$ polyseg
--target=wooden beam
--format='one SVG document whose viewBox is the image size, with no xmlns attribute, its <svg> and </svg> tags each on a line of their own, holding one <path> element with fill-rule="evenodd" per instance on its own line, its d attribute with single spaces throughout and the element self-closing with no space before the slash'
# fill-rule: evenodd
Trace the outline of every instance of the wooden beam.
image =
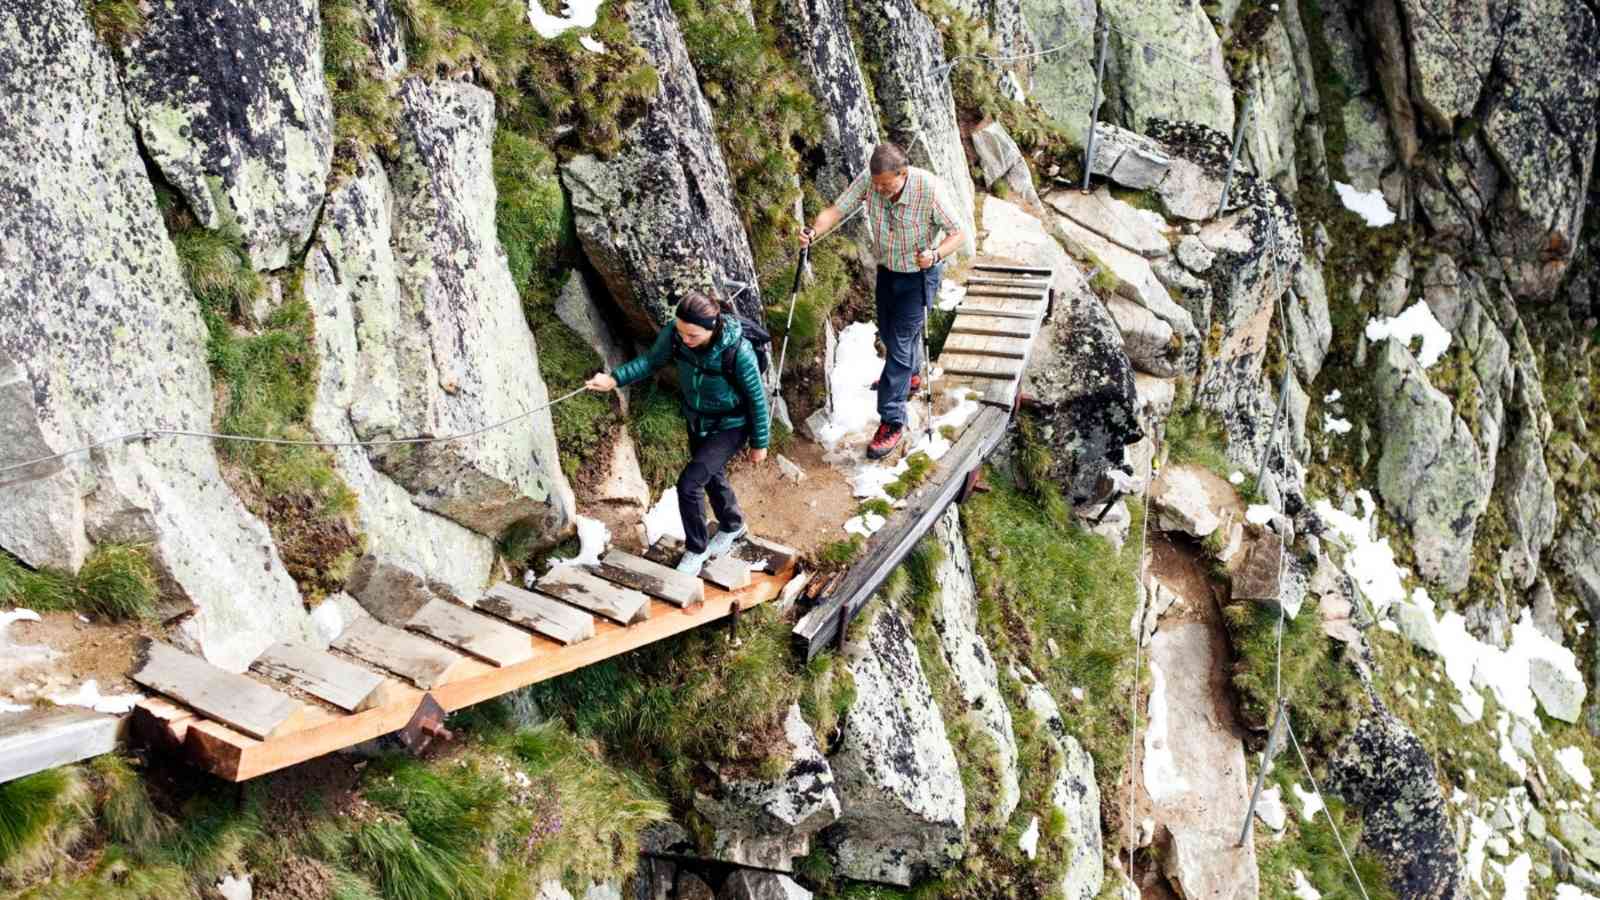
<svg viewBox="0 0 1600 900">
<path fill-rule="evenodd" d="M 1048 280 L 1054 278 L 1054 269 L 994 263 L 978 263 L 973 266 L 971 272 L 993 272 L 1010 273 L 1034 276 Z"/>
<path fill-rule="evenodd" d="M 535 587 L 539 592 L 606 617 L 625 625 L 648 618 L 651 612 L 649 598 L 641 592 L 605 581 L 583 569 L 569 565 L 556 565 L 537 580 Z"/>
<path fill-rule="evenodd" d="M 1021 319 L 1036 323 L 1042 318 L 1040 308 L 1031 305 L 1025 306 L 1021 304 L 1013 305 L 1006 301 L 998 301 L 990 303 L 977 303 L 963 302 L 957 309 L 958 315 L 975 315 Z"/>
<path fill-rule="evenodd" d="M 360 711 L 385 702 L 386 677 L 306 644 L 280 642 L 269 647 L 250 665 L 252 671 L 285 683 L 348 712 Z"/>
<path fill-rule="evenodd" d="M 1009 337 L 968 334 L 953 334 L 947 339 L 943 353 L 968 354 L 978 356 L 991 356 L 1006 359 L 1024 360 L 1028 354 L 1030 338 L 1024 337 Z"/>
<path fill-rule="evenodd" d="M 595 638 L 565 647 L 542 637 L 530 636 L 538 650 L 530 661 L 499 668 L 469 659 L 459 677 L 429 692 L 443 708 L 452 711 L 540 682 L 727 617 L 735 603 L 745 610 L 773 599 L 792 574 L 792 570 L 772 575 L 756 575 L 750 587 L 735 593 L 707 587 L 705 603 L 693 609 L 680 609 L 664 601 L 652 601 L 650 618 L 628 627 L 597 619 Z M 408 691 L 392 703 L 350 715 L 324 715 L 291 734 L 263 742 L 218 723 L 199 719 L 185 730 L 185 752 L 192 761 L 224 779 L 241 782 L 399 730 L 409 722 L 422 697 L 422 691 Z"/>
<path fill-rule="evenodd" d="M 534 653 L 532 635 L 507 623 L 478 613 L 452 602 L 436 598 L 423 606 L 407 623 L 407 629 L 423 634 L 497 666 L 513 665 L 531 659 Z"/>
<path fill-rule="evenodd" d="M 160 696 L 149 696 L 139 701 L 135 706 L 130 719 L 130 739 L 142 746 L 166 752 L 175 751 L 184 746 L 188 727 L 195 722 L 203 721 L 203 717 L 191 710 Z"/>
<path fill-rule="evenodd" d="M 79 707 L 39 707 L 20 712 L 0 715 L 0 784 L 48 769 L 76 762 L 114 751 L 119 743 L 123 728 L 123 718 Z"/>
<path fill-rule="evenodd" d="M 360 616 L 348 625 L 345 630 L 331 645 L 335 649 L 392 673 L 426 691 L 449 681 L 463 670 L 470 668 L 466 657 L 421 637 L 384 624 L 369 616 Z"/>
<path fill-rule="evenodd" d="M 757 571 L 765 571 L 769 573 L 784 571 L 799 558 L 799 553 L 796 549 L 749 533 L 731 550 L 731 555 L 747 562 L 759 564 Z"/>
<path fill-rule="evenodd" d="M 594 616 L 553 599 L 503 583 L 497 583 L 474 605 L 477 609 L 533 631 L 564 645 L 576 643 L 592 638 L 595 633 Z"/>
<path fill-rule="evenodd" d="M 936 363 L 949 375 L 1012 379 L 1020 377 L 1023 367 L 1020 361 L 990 356 L 980 356 L 960 353 L 944 352 L 940 356 Z"/>
<path fill-rule="evenodd" d="M 1037 330 L 1030 320 L 1013 317 L 990 316 L 970 314 L 962 309 L 952 326 L 950 334 L 966 334 L 1007 337 L 1032 338 Z"/>
<path fill-rule="evenodd" d="M 809 661 L 836 639 L 839 632 L 841 610 L 846 622 L 851 621 L 893 570 L 929 530 L 959 492 L 967 472 L 979 464 L 1001 440 L 1009 420 L 1009 411 L 985 406 L 941 461 L 932 479 L 914 492 L 884 527 L 868 539 L 866 550 L 826 599 L 803 616 L 792 631 L 797 651 Z"/>
<path fill-rule="evenodd" d="M 636 590 L 686 608 L 704 602 L 704 583 L 699 579 L 662 564 L 613 548 L 601 560 L 592 570 L 598 577 Z"/>
<path fill-rule="evenodd" d="M 993 287 L 980 287 L 967 291 L 965 298 L 999 298 L 1029 303 L 1040 303 L 1046 299 L 1046 295 L 1042 292 L 1008 289 Z"/>
<path fill-rule="evenodd" d="M 702 579 L 712 584 L 727 590 L 737 590 L 748 586 L 752 580 L 749 562 L 730 555 L 725 555 L 710 560 L 703 566 L 701 574 Z"/>
<path fill-rule="evenodd" d="M 160 642 L 146 639 L 141 647 L 136 670 L 130 676 L 134 681 L 253 737 L 264 738 L 283 732 L 293 726 L 303 704 L 244 675 L 227 672 L 198 657 Z"/>
</svg>

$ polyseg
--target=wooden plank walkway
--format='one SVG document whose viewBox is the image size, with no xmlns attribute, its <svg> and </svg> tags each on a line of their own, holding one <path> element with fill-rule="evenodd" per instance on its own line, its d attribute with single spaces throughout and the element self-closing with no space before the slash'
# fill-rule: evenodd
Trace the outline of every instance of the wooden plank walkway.
<svg viewBox="0 0 1600 900">
<path fill-rule="evenodd" d="M 254 676 L 224 672 L 197 657 L 156 642 L 135 680 L 160 694 L 135 706 L 133 729 L 148 746 L 179 754 L 225 780 L 243 781 L 408 727 L 428 697 L 447 713 L 714 622 L 776 598 L 795 573 L 796 557 L 789 548 L 756 539 L 735 548 L 745 559 L 724 558 L 743 573 L 746 586 L 732 591 L 619 552 L 608 555 L 609 564 L 588 570 L 558 566 L 531 591 L 498 584 L 472 609 L 440 599 L 432 601 L 399 629 L 365 616 L 351 623 L 326 652 L 308 646 L 274 645 L 251 666 Z M 747 558 L 763 560 L 771 571 L 752 572 Z M 269 679 L 285 686 L 281 691 L 267 685 Z"/>
<path fill-rule="evenodd" d="M 1053 274 L 1050 270 L 1027 267 L 992 258 L 980 258 L 971 266 L 965 282 L 967 289 L 936 367 L 943 372 L 935 387 L 942 389 L 965 387 L 975 392 L 984 404 L 1010 409 L 1015 405 L 1034 341 L 1050 306 Z"/>
<path fill-rule="evenodd" d="M 19 712 L 0 714 L 0 784 L 51 768 L 76 762 L 113 751 L 119 743 L 125 718 L 78 707 L 38 707 Z"/>
</svg>

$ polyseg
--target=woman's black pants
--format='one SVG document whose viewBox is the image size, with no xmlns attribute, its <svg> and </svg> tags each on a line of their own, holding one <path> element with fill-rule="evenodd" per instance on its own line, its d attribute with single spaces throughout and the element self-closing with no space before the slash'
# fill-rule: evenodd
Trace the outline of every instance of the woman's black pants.
<svg viewBox="0 0 1600 900">
<path fill-rule="evenodd" d="M 689 435 L 691 460 L 679 477 L 677 487 L 679 508 L 684 529 L 686 550 L 696 553 L 704 552 L 708 543 L 708 528 L 704 511 L 705 501 L 708 497 L 721 531 L 735 531 L 743 525 L 743 516 L 725 471 L 728 462 L 746 442 L 749 429 L 741 427 L 717 432 L 698 438 L 691 428 Z"/>
</svg>

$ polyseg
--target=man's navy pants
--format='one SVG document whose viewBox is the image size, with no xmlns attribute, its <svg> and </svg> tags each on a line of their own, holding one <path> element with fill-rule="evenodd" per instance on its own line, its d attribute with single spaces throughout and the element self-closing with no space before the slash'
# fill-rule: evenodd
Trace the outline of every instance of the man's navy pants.
<svg viewBox="0 0 1600 900">
<path fill-rule="evenodd" d="M 878 382 L 877 407 L 881 421 L 899 429 L 906 425 L 906 403 L 912 375 L 920 368 L 922 361 L 922 334 L 928 312 L 939 290 L 943 265 L 939 264 L 919 272 L 901 273 L 878 266 L 875 288 L 876 309 L 880 340 L 885 349 L 885 364 Z"/>
</svg>

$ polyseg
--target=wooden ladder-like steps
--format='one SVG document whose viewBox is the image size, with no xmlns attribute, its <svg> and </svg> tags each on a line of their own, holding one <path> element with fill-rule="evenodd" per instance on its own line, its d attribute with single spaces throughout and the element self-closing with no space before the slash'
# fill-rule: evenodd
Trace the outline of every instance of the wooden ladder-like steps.
<svg viewBox="0 0 1600 900">
<path fill-rule="evenodd" d="M 797 554 L 784 546 L 750 537 L 721 563 L 744 576 L 720 580 L 744 585 L 733 591 L 718 586 L 712 573 L 697 579 L 655 562 L 614 549 L 596 567 L 556 566 L 529 591 L 507 584 L 496 584 L 471 608 L 442 599 L 431 600 L 397 628 L 364 614 L 351 621 L 326 650 L 285 642 L 268 647 L 250 666 L 252 675 L 228 673 L 191 654 L 153 641 L 134 680 L 159 694 L 138 704 L 134 718 L 140 736 L 151 746 L 181 752 L 222 778 L 244 780 L 405 728 L 428 695 L 449 712 L 709 623 L 778 596 L 794 572 Z M 257 678 L 282 684 L 281 691 Z"/>
<path fill-rule="evenodd" d="M 1011 408 L 1016 400 L 1035 338 L 1048 311 L 1053 274 L 1050 270 L 1015 265 L 990 258 L 978 260 L 969 273 L 966 291 L 936 365 L 942 372 L 941 383 L 947 388 L 964 388 L 974 391 L 984 404 Z"/>
</svg>

